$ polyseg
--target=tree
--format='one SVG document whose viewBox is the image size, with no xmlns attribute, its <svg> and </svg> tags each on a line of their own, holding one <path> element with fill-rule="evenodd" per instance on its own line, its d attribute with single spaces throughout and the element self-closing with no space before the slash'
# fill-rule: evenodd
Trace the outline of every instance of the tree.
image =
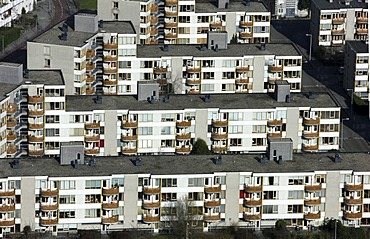
<svg viewBox="0 0 370 239">
<path fill-rule="evenodd" d="M 204 155 L 210 154 L 210 152 L 207 144 L 203 139 L 199 138 L 198 138 L 194 144 L 192 149 L 191 154 Z"/>
<path fill-rule="evenodd" d="M 264 234 L 265 238 L 278 239 L 291 239 L 292 237 L 291 233 L 289 231 L 286 226 L 287 226 L 285 221 L 283 220 L 277 220 L 275 224 L 275 228 L 268 229 L 263 231 L 263 236 Z"/>
<path fill-rule="evenodd" d="M 299 0 L 298 3 L 298 9 L 301 10 L 310 10 L 311 8 L 311 0 Z"/>
<path fill-rule="evenodd" d="M 337 234 L 337 239 L 364 239 L 366 238 L 366 234 L 364 230 L 365 229 L 359 228 L 349 227 L 343 226 L 343 225 L 340 220 L 330 219 L 331 220 L 326 219 L 323 224 L 320 228 L 322 231 L 327 233 L 330 235 L 334 235 L 335 231 Z"/>
</svg>

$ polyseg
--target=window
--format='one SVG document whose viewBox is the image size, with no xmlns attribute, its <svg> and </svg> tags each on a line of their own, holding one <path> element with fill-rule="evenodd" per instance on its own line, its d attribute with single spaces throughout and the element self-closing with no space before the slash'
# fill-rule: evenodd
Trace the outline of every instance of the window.
<svg viewBox="0 0 370 239">
<path fill-rule="evenodd" d="M 85 203 L 100 203 L 100 198 L 102 197 L 98 194 L 92 194 L 90 195 L 85 195 Z"/>
<path fill-rule="evenodd" d="M 59 218 L 75 218 L 75 210 L 60 210 L 59 213 Z"/>
<path fill-rule="evenodd" d="M 175 119 L 175 114 L 173 113 L 164 113 L 166 114 L 162 114 L 161 117 L 161 121 L 164 122 L 173 122 Z"/>
<path fill-rule="evenodd" d="M 243 126 L 230 126 L 228 127 L 229 129 L 229 133 L 232 134 L 238 134 L 243 133 Z"/>
<path fill-rule="evenodd" d="M 230 146 L 242 146 L 242 139 L 240 138 L 235 138 L 233 139 L 234 138 L 230 139 Z"/>
<path fill-rule="evenodd" d="M 50 54 L 50 46 L 44 46 L 44 55 L 45 55 L 49 56 Z"/>
<path fill-rule="evenodd" d="M 177 201 L 177 194 L 175 193 L 162 193 L 161 197 L 162 199 L 162 201 Z"/>
<path fill-rule="evenodd" d="M 232 121 L 238 121 L 243 119 L 243 114 L 239 112 L 237 112 L 231 113 L 233 112 L 229 113 L 229 120 Z"/>
<path fill-rule="evenodd" d="M 119 186 L 124 186 L 124 178 L 113 178 L 112 181 L 112 185 L 114 186 L 118 185 Z"/>
<path fill-rule="evenodd" d="M 253 133 L 266 133 L 266 125 L 253 125 L 252 132 Z"/>
<path fill-rule="evenodd" d="M 303 199 L 303 191 L 288 191 L 288 199 Z"/>
<path fill-rule="evenodd" d="M 264 177 L 263 181 L 263 185 L 278 185 L 279 183 L 279 178 L 276 176 L 273 176 L 269 177 Z"/>
<path fill-rule="evenodd" d="M 57 128 L 53 129 L 46 129 L 46 136 L 59 136 L 59 129 Z"/>
<path fill-rule="evenodd" d="M 172 127 L 167 126 L 169 127 L 162 127 L 161 130 L 161 135 L 173 135 L 174 133 L 174 128 Z"/>
<path fill-rule="evenodd" d="M 101 181 L 99 180 L 86 180 L 85 183 L 85 189 L 100 189 L 101 187 Z"/>
<path fill-rule="evenodd" d="M 119 64 L 119 68 L 131 68 L 131 61 L 119 61 L 118 66 Z M 122 53 L 119 49 L 118 54 L 119 56 L 123 56 L 123 52 Z M 121 53 L 122 55 L 120 55 Z"/>
<path fill-rule="evenodd" d="M 264 191 L 263 194 L 263 199 L 271 200 L 276 199 L 278 199 L 278 192 L 276 191 Z"/>
<path fill-rule="evenodd" d="M 177 187 L 177 179 L 175 178 L 172 178 L 168 179 L 162 179 L 162 187 Z"/>
<path fill-rule="evenodd" d="M 151 127 L 139 127 L 138 130 L 138 134 L 141 135 L 151 135 L 153 134 L 152 130 L 153 132 L 153 128 Z"/>
<path fill-rule="evenodd" d="M 49 60 L 51 59 L 44 59 L 44 67 L 46 68 L 50 68 L 51 61 Z"/>
<path fill-rule="evenodd" d="M 9 190 L 16 189 L 21 189 L 21 187 L 20 180 L 12 180 L 8 182 L 8 184 Z"/>
<path fill-rule="evenodd" d="M 163 216 L 177 216 L 177 212 L 176 207 L 162 207 L 161 209 L 161 213 L 159 213 Z"/>
<path fill-rule="evenodd" d="M 319 112 L 321 113 L 321 119 L 335 119 L 339 118 L 339 111 L 323 111 Z"/>
<path fill-rule="evenodd" d="M 60 118 L 59 115 L 47 115 L 46 118 L 46 123 L 59 123 L 60 121 L 59 122 Z"/>
<path fill-rule="evenodd" d="M 288 185 L 303 185 L 304 182 L 303 177 L 304 176 L 300 177 L 302 176 L 299 176 L 295 177 L 290 177 L 288 180 Z"/>
<path fill-rule="evenodd" d="M 253 112 L 252 119 L 255 120 L 266 120 L 267 118 L 267 113 L 265 112 Z"/>
<path fill-rule="evenodd" d="M 204 178 L 189 178 L 188 181 L 188 186 L 191 187 L 203 187 L 204 185 Z"/>
<path fill-rule="evenodd" d="M 203 199 L 203 193 L 201 192 L 189 192 L 188 194 L 188 198 L 186 198 L 190 201 L 202 201 Z"/>
<path fill-rule="evenodd" d="M 288 205 L 288 211 L 286 212 L 291 213 L 302 213 L 303 211 L 303 205 Z"/>
<path fill-rule="evenodd" d="M 266 144 L 266 139 L 264 138 L 252 138 L 252 146 L 265 146 Z"/>
<path fill-rule="evenodd" d="M 203 84 L 202 83 L 201 88 L 203 92 L 206 91 L 214 91 L 214 84 Z"/>
<path fill-rule="evenodd" d="M 339 125 L 337 124 L 321 124 L 320 127 L 320 131 L 323 132 L 338 132 L 339 128 Z"/>
<path fill-rule="evenodd" d="M 75 185 L 75 181 L 73 180 L 63 180 L 61 181 L 60 182 L 60 189 L 63 190 L 75 189 L 76 188 Z"/>
<path fill-rule="evenodd" d="M 85 218 L 95 218 L 100 217 L 100 211 L 102 210 L 98 209 L 85 209 Z"/>
<path fill-rule="evenodd" d="M 151 114 L 139 114 L 139 121 L 142 122 L 152 122 L 153 120 L 153 115 Z"/>
<path fill-rule="evenodd" d="M 263 209 L 262 210 L 263 214 L 277 214 L 278 212 L 278 205 L 263 205 Z"/>
</svg>

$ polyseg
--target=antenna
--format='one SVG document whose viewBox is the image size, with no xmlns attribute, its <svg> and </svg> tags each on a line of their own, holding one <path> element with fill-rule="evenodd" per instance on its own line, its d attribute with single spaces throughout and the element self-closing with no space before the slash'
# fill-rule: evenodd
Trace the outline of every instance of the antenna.
<svg viewBox="0 0 370 239">
<path fill-rule="evenodd" d="M 140 157 L 138 156 L 137 155 L 134 162 L 135 166 L 142 166 L 142 161 Z"/>
</svg>

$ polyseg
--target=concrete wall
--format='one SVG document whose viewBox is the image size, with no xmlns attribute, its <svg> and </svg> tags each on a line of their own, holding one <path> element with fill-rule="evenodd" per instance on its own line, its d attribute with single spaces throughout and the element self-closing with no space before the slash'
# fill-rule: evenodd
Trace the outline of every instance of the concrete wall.
<svg viewBox="0 0 370 239">
<path fill-rule="evenodd" d="M 149 98 L 153 96 L 154 96 L 155 99 L 159 99 L 159 84 L 154 82 L 152 83 L 148 83 L 138 82 L 138 86 L 137 95 L 138 101 L 145 101 Z"/>
<path fill-rule="evenodd" d="M 98 31 L 98 17 L 97 15 L 85 14 L 79 14 L 74 16 L 74 30 L 77 31 L 83 32 L 94 33 Z"/>
<path fill-rule="evenodd" d="M 298 137 L 298 132 L 304 129 L 300 129 L 299 126 L 299 108 L 288 108 L 287 110 L 287 114 L 286 133 L 286 138 L 288 138 L 292 139 L 293 143 L 293 149 L 301 148 L 301 146 L 298 147 L 299 141 L 301 137 L 299 135 Z"/>
<path fill-rule="evenodd" d="M 195 116 L 196 120 L 195 131 L 195 139 L 200 138 L 204 140 L 207 144 L 208 145 L 212 144 L 211 143 L 210 139 L 207 137 L 208 127 L 208 123 L 207 125 L 208 119 L 208 110 L 206 109 L 197 109 L 196 112 Z"/>
<path fill-rule="evenodd" d="M 226 12 L 226 29 L 228 36 L 228 42 L 229 44 L 231 40 L 236 33 L 236 29 L 235 25 L 236 19 L 236 13 L 234 12 Z"/>
<path fill-rule="evenodd" d="M 327 173 L 326 190 L 325 216 L 327 218 L 339 218 L 338 214 L 341 210 L 341 204 L 339 201 L 340 194 L 341 190 L 339 189 L 340 187 L 340 183 L 341 177 L 339 172 L 335 171 L 331 171 Z"/>
<path fill-rule="evenodd" d="M 135 228 L 137 224 L 138 206 L 137 207 L 138 201 L 138 175 L 126 175 L 125 177 L 125 181 L 124 206 L 124 210 L 123 215 L 125 215 L 124 226 L 124 228 Z"/>
<path fill-rule="evenodd" d="M 208 43 L 207 45 L 208 49 L 213 49 L 217 44 L 217 49 L 227 49 L 227 41 L 228 43 L 227 36 L 227 32 L 215 32 L 209 31 L 207 34 Z"/>
<path fill-rule="evenodd" d="M 171 72 L 170 79 L 173 85 L 173 89 L 175 94 L 181 94 L 183 86 L 182 79 L 183 70 L 182 69 L 183 62 L 183 58 L 179 57 L 174 57 L 172 58 L 171 59 Z"/>
<path fill-rule="evenodd" d="M 356 18 L 355 13 L 355 9 L 347 9 L 346 14 L 346 19 L 345 30 L 346 28 L 345 35 L 345 40 L 353 40 L 354 38 L 354 33 L 356 28 L 355 27 L 355 20 Z"/>
<path fill-rule="evenodd" d="M 107 156 L 118 156 L 117 149 L 117 111 L 115 110 L 108 110 L 106 111 L 105 112 L 105 124 L 104 137 L 106 144 L 104 144 L 104 155 Z"/>
<path fill-rule="evenodd" d="M 347 44 L 345 46 L 344 58 L 345 56 L 344 63 L 344 67 L 343 84 L 343 88 L 346 89 L 352 89 L 354 88 L 355 74 L 356 68 L 355 70 L 356 64 L 356 54 L 350 46 L 351 45 Z"/>
<path fill-rule="evenodd" d="M 225 198 L 226 196 L 225 215 L 225 222 L 229 225 L 236 223 L 239 221 L 239 207 L 234 206 L 239 204 L 239 198 L 236 196 L 239 195 L 239 184 L 234 182 L 239 182 L 239 173 L 228 173 L 226 176 L 226 191 Z"/>
<path fill-rule="evenodd" d="M 22 191 L 21 198 L 21 223 L 20 227 L 22 231 L 25 226 L 30 226 L 33 231 L 35 228 L 35 178 L 33 177 L 22 177 L 21 182 L 21 193 Z"/>
<path fill-rule="evenodd" d="M 265 66 L 265 57 L 263 56 L 255 56 L 253 62 L 253 91 L 259 92 L 263 92 L 264 88 Z"/>
<path fill-rule="evenodd" d="M 71 144 L 67 143 L 69 144 L 62 144 L 60 148 L 60 164 L 63 165 L 70 165 L 72 160 L 78 159 L 78 154 L 80 154 L 80 162 L 84 162 L 84 146 L 82 143 L 78 144 Z"/>
<path fill-rule="evenodd" d="M 282 160 L 292 160 L 293 158 L 293 144 L 291 140 L 284 138 L 286 139 L 269 139 L 268 142 L 268 155 L 270 160 L 279 160 L 280 155 L 282 158 Z M 276 155 L 275 153 L 276 151 Z"/>
<path fill-rule="evenodd" d="M 19 84 L 23 79 L 23 65 L 21 64 L 5 63 L 1 63 L 0 66 L 0 82 L 3 83 L 8 83 Z"/>
</svg>

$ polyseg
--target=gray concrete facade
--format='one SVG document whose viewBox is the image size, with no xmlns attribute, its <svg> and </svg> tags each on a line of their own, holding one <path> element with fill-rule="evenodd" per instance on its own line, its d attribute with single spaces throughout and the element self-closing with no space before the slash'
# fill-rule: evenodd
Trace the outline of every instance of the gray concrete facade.
<svg viewBox="0 0 370 239">
<path fill-rule="evenodd" d="M 138 195 L 138 175 L 129 175 L 125 176 L 125 181 L 128 182 L 137 182 L 135 183 L 129 183 L 125 184 L 124 205 L 124 214 L 126 218 L 126 220 L 124 220 L 124 228 L 135 228 L 137 224 L 137 213 L 138 215 L 137 197 L 132 195 Z"/>
<path fill-rule="evenodd" d="M 35 228 L 34 220 L 35 214 L 35 196 L 34 198 L 35 192 L 35 177 L 22 177 L 21 182 L 21 192 L 22 190 L 21 199 L 21 229 L 22 229 L 26 226 L 30 226 L 33 231 Z"/>
<path fill-rule="evenodd" d="M 118 155 L 117 150 L 117 126 L 115 128 L 114 125 L 118 125 L 117 124 L 117 111 L 111 110 L 109 110 L 105 112 L 105 124 L 113 127 L 105 127 L 104 136 L 105 142 L 113 142 L 111 143 L 107 143 L 104 148 L 104 155 L 107 156 L 116 156 Z"/>
</svg>

